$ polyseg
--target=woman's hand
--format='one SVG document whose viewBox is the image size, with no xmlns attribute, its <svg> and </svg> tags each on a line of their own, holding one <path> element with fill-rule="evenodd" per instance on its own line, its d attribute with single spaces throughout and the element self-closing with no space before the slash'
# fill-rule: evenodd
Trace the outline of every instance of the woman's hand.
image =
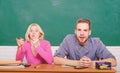
<svg viewBox="0 0 120 73">
<path fill-rule="evenodd" d="M 23 43 L 24 43 L 24 39 L 22 38 L 18 38 L 20 39 L 16 38 L 16 43 L 17 41 L 18 48 L 21 48 Z"/>
<path fill-rule="evenodd" d="M 31 44 L 32 50 L 33 55 L 36 56 L 37 54 L 36 50 L 35 50 L 40 44 L 39 39 L 35 39 L 37 40 L 31 40 Z"/>
<path fill-rule="evenodd" d="M 39 39 L 35 39 L 37 40 L 33 40 L 32 39 L 31 44 L 33 48 L 37 48 L 40 44 Z"/>
</svg>

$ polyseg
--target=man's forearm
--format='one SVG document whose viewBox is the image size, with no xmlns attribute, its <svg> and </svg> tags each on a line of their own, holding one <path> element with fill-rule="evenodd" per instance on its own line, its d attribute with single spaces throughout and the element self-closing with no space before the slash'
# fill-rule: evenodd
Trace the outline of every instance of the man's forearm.
<svg viewBox="0 0 120 73">
<path fill-rule="evenodd" d="M 65 58 L 55 57 L 54 58 L 54 64 L 59 64 L 66 65 L 75 66 L 79 66 L 79 61 L 77 60 L 70 60 Z"/>
</svg>

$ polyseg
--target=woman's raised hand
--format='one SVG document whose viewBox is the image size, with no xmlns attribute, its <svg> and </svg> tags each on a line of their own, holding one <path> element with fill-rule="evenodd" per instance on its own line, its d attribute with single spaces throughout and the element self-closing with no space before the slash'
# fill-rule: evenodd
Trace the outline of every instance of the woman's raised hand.
<svg viewBox="0 0 120 73">
<path fill-rule="evenodd" d="M 16 38 L 16 43 L 17 41 L 18 48 L 21 48 L 23 43 L 24 43 L 25 40 L 22 38 Z"/>
</svg>

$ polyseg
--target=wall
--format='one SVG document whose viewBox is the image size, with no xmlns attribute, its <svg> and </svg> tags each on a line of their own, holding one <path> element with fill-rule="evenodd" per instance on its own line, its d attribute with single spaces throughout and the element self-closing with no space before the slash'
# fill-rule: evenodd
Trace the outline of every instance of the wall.
<svg viewBox="0 0 120 73">
<path fill-rule="evenodd" d="M 65 36 L 70 33 L 74 33 L 74 25 L 75 21 L 79 18 L 87 18 L 91 20 L 92 24 L 92 36 L 96 37 L 100 37 L 106 45 L 115 46 L 119 46 L 120 44 L 120 40 L 119 36 L 120 32 L 119 26 L 120 27 L 120 4 L 120 0 L 46 0 L 48 1 L 44 0 L 0 0 L 0 45 L 16 45 L 15 37 L 24 37 L 26 29 L 27 29 L 28 25 L 34 22 L 40 24 L 43 29 L 45 33 L 45 39 L 49 40 L 51 43 L 51 44 L 55 46 L 60 44 L 60 43 Z"/>
</svg>

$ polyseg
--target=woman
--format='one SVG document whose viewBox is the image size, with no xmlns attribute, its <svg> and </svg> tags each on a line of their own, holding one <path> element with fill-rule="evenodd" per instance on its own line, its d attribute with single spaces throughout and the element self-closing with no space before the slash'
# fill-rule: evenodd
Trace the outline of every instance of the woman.
<svg viewBox="0 0 120 73">
<path fill-rule="evenodd" d="M 52 64 L 53 60 L 51 49 L 51 46 L 49 41 L 45 40 L 44 39 L 44 33 L 40 26 L 38 24 L 34 23 L 33 23 L 30 25 L 29 26 L 25 35 L 25 40 L 22 38 L 18 39 L 17 37 L 16 40 L 16 41 L 18 45 L 18 47 L 16 55 L 16 60 L 18 61 L 20 61 L 18 60 L 23 61 L 24 56 L 26 57 L 27 63 L 31 65 L 32 64 L 45 64 L 43 63 L 48 64 Z"/>
</svg>

